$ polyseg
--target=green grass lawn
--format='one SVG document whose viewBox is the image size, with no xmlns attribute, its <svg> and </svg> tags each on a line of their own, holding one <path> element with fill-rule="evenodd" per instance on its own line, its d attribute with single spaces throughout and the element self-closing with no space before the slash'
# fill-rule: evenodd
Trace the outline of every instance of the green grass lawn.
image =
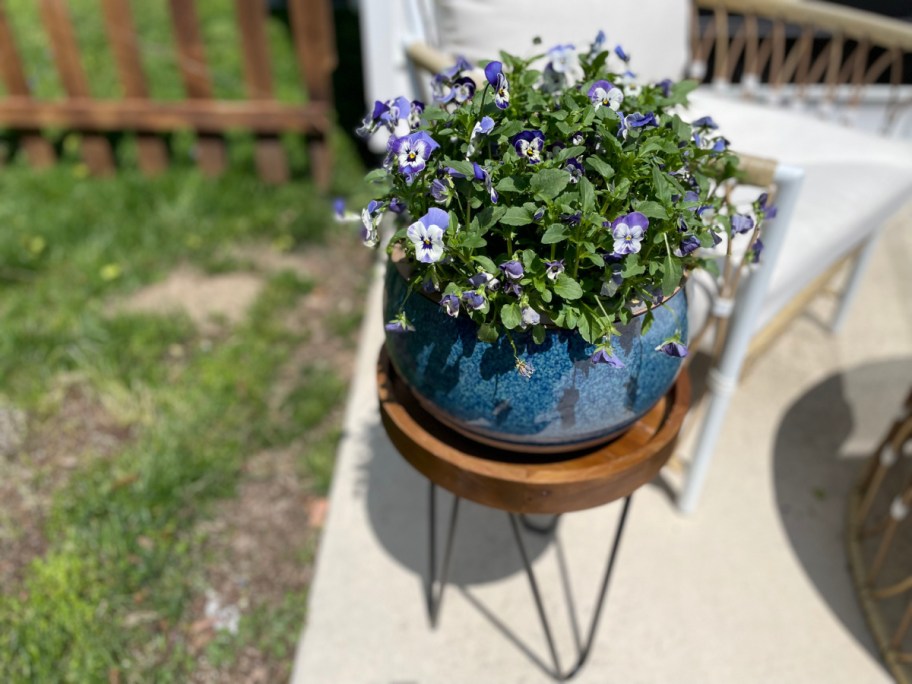
<svg viewBox="0 0 912 684">
<path fill-rule="evenodd" d="M 269 597 L 242 608 L 237 631 L 207 628 L 209 637 L 198 639 L 201 607 L 213 579 L 234 558 L 219 540 L 220 520 L 244 520 L 245 497 L 269 478 L 258 473 L 258 455 L 291 453 L 302 500 L 323 494 L 329 484 L 345 375 L 322 361 L 315 344 L 351 351 L 360 311 L 331 308 L 316 318 L 308 314 L 307 298 L 327 295 L 320 275 L 301 268 L 267 267 L 246 256 L 250 250 L 305 257 L 309 250 L 335 251 L 341 260 L 362 249 L 355 238 L 331 222 L 328 203 L 303 176 L 308 166 L 300 139 L 287 141 L 298 180 L 281 187 L 264 186 L 253 175 L 251 140 L 240 133 L 231 139 L 232 171 L 217 180 L 203 178 L 191 165 L 192 135 L 175 136 L 176 166 L 161 178 L 147 179 L 132 168 L 129 136 L 120 143 L 124 169 L 112 179 L 88 180 L 75 152 L 79 140 L 71 134 L 60 139 L 67 158 L 51 171 L 35 172 L 16 159 L 0 172 L 0 409 L 26 417 L 27 434 L 14 453 L 0 453 L 0 482 L 17 495 L 0 502 L 0 682 L 183 682 L 232 671 L 241 654 L 255 652 L 271 681 L 287 675 L 294 642 L 303 623 L 306 580 L 274 581 Z M 186 314 L 135 312 L 122 304 L 135 292 L 166 277 L 179 264 L 212 274 L 248 272 L 263 283 L 255 302 L 239 323 L 218 322 L 205 331 Z M 236 97 L 242 85 L 230 1 L 198 2 L 214 60 L 213 77 L 221 95 Z M 181 93 L 169 52 L 163 2 L 132 3 L 147 42 L 144 54 L 155 96 L 176 97 Z M 6 3 L 27 59 L 30 80 L 41 97 L 59 94 L 32 0 L 10 0 Z M 93 0 L 70 1 L 96 95 L 116 95 L 116 74 L 105 53 L 100 14 Z M 363 188 L 350 183 L 363 172 L 352 145 L 340 134 L 334 138 L 336 190 L 363 202 Z M 276 21 L 270 28 L 278 69 L 277 89 L 285 100 L 300 97 L 286 34 Z M 76 402 L 92 415 L 102 415 L 117 439 L 69 441 L 60 435 L 93 431 L 91 419 L 66 418 Z M 307 567 L 316 536 L 309 535 L 281 561 Z M 368 270 L 358 265 L 337 285 L 357 299 Z"/>
</svg>

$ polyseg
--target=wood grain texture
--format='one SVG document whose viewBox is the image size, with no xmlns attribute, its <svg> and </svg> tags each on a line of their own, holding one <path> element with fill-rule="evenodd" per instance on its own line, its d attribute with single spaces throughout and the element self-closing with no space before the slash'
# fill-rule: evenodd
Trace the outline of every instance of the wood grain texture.
<svg viewBox="0 0 912 684">
<path fill-rule="evenodd" d="M 245 80 L 249 97 L 254 100 L 271 100 L 273 96 L 273 83 L 266 31 L 267 9 L 265 3 L 253 2 L 249 0 L 235 0 L 235 10 L 242 46 Z M 257 171 L 263 181 L 275 184 L 287 182 L 290 175 L 286 154 L 280 140 L 276 135 L 260 134 L 256 139 L 254 152 Z"/>
<path fill-rule="evenodd" d="M 89 100 L 91 96 L 88 80 L 82 66 L 79 49 L 65 0 L 39 0 L 40 13 L 47 33 L 56 68 L 64 88 L 70 98 L 77 100 Z M 89 133 L 83 136 L 81 142 L 81 154 L 91 173 L 95 175 L 108 175 L 114 172 L 115 166 L 113 151 L 107 138 L 97 134 Z"/>
<path fill-rule="evenodd" d="M 128 0 L 101 0 L 107 35 L 115 60 L 122 88 L 126 97 L 140 99 L 149 99 L 149 90 L 147 80 L 143 69 L 139 45 L 139 41 Z M 141 133 L 137 135 L 137 147 L 139 166 L 144 173 L 151 176 L 162 173 L 168 166 L 168 151 L 164 141 L 154 134 Z"/>
<path fill-rule="evenodd" d="M 384 349 L 377 363 L 378 394 L 382 421 L 392 442 L 407 461 L 430 480 L 459 496 L 487 506 L 516 513 L 564 513 L 598 506 L 626 496 L 652 479 L 671 455 L 690 401 L 690 384 L 686 372 L 682 372 L 672 390 L 642 419 L 620 437 L 606 445 L 570 455 L 534 457 L 507 452 L 472 441 L 445 427 L 424 411 L 395 372 Z"/>
<path fill-rule="evenodd" d="M 179 67 L 187 95 L 191 98 L 211 100 L 214 96 L 206 61 L 204 47 L 194 0 L 169 0 L 169 4 L 173 30 L 178 53 Z M 215 176 L 223 172 L 228 163 L 224 140 L 221 136 L 208 133 L 199 133 L 197 140 L 197 164 L 206 175 Z"/>
</svg>

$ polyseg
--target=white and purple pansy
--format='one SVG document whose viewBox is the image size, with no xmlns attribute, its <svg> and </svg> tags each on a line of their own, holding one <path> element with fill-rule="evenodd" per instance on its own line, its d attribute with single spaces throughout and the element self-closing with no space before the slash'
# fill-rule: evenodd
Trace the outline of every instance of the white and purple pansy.
<svg viewBox="0 0 912 684">
<path fill-rule="evenodd" d="M 408 132 L 403 130 L 409 119 L 411 107 L 409 100 L 401 96 L 393 100 L 387 102 L 387 110 L 380 116 L 380 120 L 384 123 L 390 132 L 396 132 L 398 128 L 401 132 Z M 400 127 L 399 125 L 404 119 L 404 124 Z"/>
<path fill-rule="evenodd" d="M 668 98 L 671 93 L 672 87 L 675 83 L 670 79 L 666 78 L 656 84 L 662 91 L 663 97 Z"/>
<path fill-rule="evenodd" d="M 531 163 L 536 164 L 541 161 L 541 155 L 544 145 L 544 135 L 542 131 L 538 130 L 526 130 L 512 136 L 510 140 L 520 157 L 527 159 Z"/>
<path fill-rule="evenodd" d="M 640 212 L 635 211 L 617 218 L 612 224 L 612 234 L 614 238 L 613 253 L 621 255 L 625 255 L 639 252 L 641 248 L 641 243 L 649 223 L 648 218 Z"/>
<path fill-rule="evenodd" d="M 407 235 L 414 245 L 417 260 L 423 263 L 434 263 L 440 260 L 444 252 L 443 235 L 449 225 L 449 217 L 448 213 L 438 208 L 430 208 L 427 213 L 417 221 L 409 226 L 407 230 Z"/>
<path fill-rule="evenodd" d="M 499 196 L 496 190 L 494 189 L 490 173 L 484 168 L 480 166 L 477 162 L 473 162 L 474 180 L 482 181 L 485 185 L 486 190 L 488 193 L 492 203 L 495 204 L 498 202 Z"/>
<path fill-rule="evenodd" d="M 598 80 L 593 83 L 588 92 L 588 96 L 596 110 L 603 105 L 617 112 L 624 98 L 622 91 L 607 80 Z"/>
<path fill-rule="evenodd" d="M 530 306 L 526 305 L 521 307 L 521 328 L 525 329 L 531 326 L 539 325 L 540 321 L 540 314 Z"/>
<path fill-rule="evenodd" d="M 448 316 L 455 318 L 458 317 L 460 309 L 460 299 L 454 294 L 445 294 L 440 301 L 440 306 Z"/>
<path fill-rule="evenodd" d="M 462 104 L 470 99 L 474 96 L 476 88 L 475 81 L 471 78 L 466 76 L 454 80 L 451 88 L 447 96 L 441 101 L 445 103 L 454 101 L 458 104 Z"/>
<path fill-rule="evenodd" d="M 466 71 L 470 71 L 473 67 L 471 63 L 463 56 L 459 55 L 455 63 L 450 67 L 442 71 L 440 75 L 448 79 L 453 79 L 457 76 Z"/>
<path fill-rule="evenodd" d="M 692 122 L 691 125 L 696 128 L 704 128 L 714 130 L 718 128 L 718 126 L 714 120 L 709 116 L 705 116 L 697 119 Z"/>
<path fill-rule="evenodd" d="M 421 116 L 425 109 L 425 105 L 422 101 L 414 100 L 410 103 L 410 107 L 408 119 L 409 126 L 413 130 L 417 129 L 421 123 Z"/>
<path fill-rule="evenodd" d="M 362 137 L 369 137 L 374 132 L 381 122 L 381 117 L 385 115 L 389 109 L 388 103 L 377 100 L 374 104 L 372 112 L 365 117 L 360 127 L 356 130 L 356 134 Z"/>
<path fill-rule="evenodd" d="M 488 135 L 493 130 L 495 123 L 493 119 L 488 116 L 484 116 L 481 120 L 475 123 L 470 138 L 466 151 L 466 157 L 469 158 L 476 152 L 475 142 L 477 138 Z"/>
<path fill-rule="evenodd" d="M 429 192 L 436 203 L 446 206 L 451 202 L 455 194 L 455 188 L 451 177 L 444 176 L 433 180 L 430 187 Z"/>
<path fill-rule="evenodd" d="M 373 247 L 378 243 L 379 238 L 378 227 L 382 219 L 383 211 L 380 202 L 372 199 L 362 211 L 361 216 L 362 227 L 361 228 L 361 239 L 366 246 Z"/>
<path fill-rule="evenodd" d="M 686 256 L 693 252 L 701 246 L 700 240 L 696 236 L 688 235 L 681 239 L 680 246 L 673 251 L 674 255 L 681 257 Z"/>
<path fill-rule="evenodd" d="M 500 282 L 497 278 L 486 272 L 480 272 L 469 278 L 469 282 L 472 286 L 477 288 L 483 286 L 488 290 L 494 290 L 499 286 Z"/>
<path fill-rule="evenodd" d="M 398 215 L 403 213 L 407 208 L 405 204 L 399 197 L 394 197 L 390 199 L 388 207 L 390 211 Z"/>
<path fill-rule="evenodd" d="M 579 159 L 575 157 L 567 159 L 565 166 L 566 170 L 570 172 L 571 176 L 570 181 L 572 183 L 578 183 L 580 178 L 584 175 L 584 171 L 583 166 Z"/>
<path fill-rule="evenodd" d="M 699 149 L 708 150 L 713 153 L 720 153 L 726 150 L 728 146 L 728 140 L 723 137 L 710 138 L 709 136 L 700 134 L 695 132 L 693 135 L 693 139 Z"/>
<path fill-rule="evenodd" d="M 577 53 L 574 45 L 570 44 L 564 44 L 555 46 L 548 50 L 547 55 L 551 67 L 555 72 L 563 74 L 568 74 L 576 70 L 578 67 Z"/>
<path fill-rule="evenodd" d="M 642 85 L 637 81 L 636 74 L 628 69 L 621 76 L 619 80 L 620 87 L 622 88 L 626 96 L 631 97 L 638 97 L 642 91 Z"/>
<path fill-rule="evenodd" d="M 754 227 L 754 221 L 752 217 L 740 214 L 736 214 L 731 217 L 731 226 L 733 231 L 738 234 L 742 234 L 750 232 Z"/>
<path fill-rule="evenodd" d="M 385 330 L 392 333 L 403 333 L 412 332 L 416 329 L 407 318 L 404 312 L 400 312 L 396 317 L 385 324 Z"/>
<path fill-rule="evenodd" d="M 400 172 L 407 176 L 410 183 L 413 176 L 424 169 L 433 151 L 439 148 L 439 144 L 435 141 L 424 131 L 420 131 L 396 139 L 391 142 L 390 149 L 397 157 Z"/>
<path fill-rule="evenodd" d="M 592 365 L 604 364 L 614 368 L 624 368 L 625 364 L 620 359 L 615 356 L 611 347 L 610 342 L 605 342 L 597 346 L 595 351 L 590 358 Z"/>
<path fill-rule="evenodd" d="M 556 281 L 560 275 L 565 272 L 565 267 L 564 260 L 543 261 L 546 267 L 546 277 L 552 281 Z"/>
<path fill-rule="evenodd" d="M 462 291 L 462 299 L 468 308 L 477 311 L 483 309 L 486 304 L 486 298 L 481 294 L 472 290 Z"/>
<path fill-rule="evenodd" d="M 777 208 L 773 205 L 768 203 L 769 200 L 768 193 L 762 193 L 758 198 L 756 203 L 759 211 L 763 213 L 763 217 L 769 219 L 775 218 L 777 213 Z"/>
<path fill-rule="evenodd" d="M 486 78 L 493 91 L 495 105 L 500 109 L 506 109 L 509 105 L 510 96 L 509 91 L 509 84 L 507 79 L 503 72 L 503 66 L 501 62 L 497 61 L 491 61 L 484 69 Z"/>
<path fill-rule="evenodd" d="M 675 336 L 675 337 L 667 339 L 655 348 L 656 351 L 660 351 L 671 357 L 678 358 L 685 358 L 688 354 L 688 347 L 682 343 L 679 336 Z"/>
<path fill-rule="evenodd" d="M 510 260 L 499 265 L 500 270 L 503 272 L 505 277 L 514 281 L 520 280 L 524 274 L 523 265 L 517 260 Z"/>
<path fill-rule="evenodd" d="M 746 256 L 750 258 L 751 263 L 758 263 L 762 252 L 764 248 L 762 241 L 758 237 L 754 242 L 749 252 Z"/>
</svg>

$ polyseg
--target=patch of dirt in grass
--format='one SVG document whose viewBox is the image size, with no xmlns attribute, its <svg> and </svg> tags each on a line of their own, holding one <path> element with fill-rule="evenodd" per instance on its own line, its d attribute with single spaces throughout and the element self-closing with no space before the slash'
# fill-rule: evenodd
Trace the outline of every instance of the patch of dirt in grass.
<svg viewBox="0 0 912 684">
<path fill-rule="evenodd" d="M 84 467 L 92 460 L 109 457 L 120 450 L 133 436 L 131 428 L 117 421 L 88 389 L 78 383 L 61 385 L 58 411 L 49 417 L 29 419 L 24 439 L 17 450 L 0 458 L 0 591 L 16 585 L 22 578 L 24 570 L 33 559 L 43 554 L 47 546 L 44 530 L 53 495 L 67 482 L 74 471 Z"/>
<path fill-rule="evenodd" d="M 150 313 L 165 313 L 184 310 L 205 336 L 218 331 L 218 322 L 223 321 L 232 325 L 240 322 L 261 291 L 264 283 L 262 278 L 253 273 L 237 272 L 208 275 L 186 265 L 181 265 L 171 272 L 165 280 L 148 286 L 136 292 L 123 303 L 124 309 L 128 311 Z"/>
</svg>

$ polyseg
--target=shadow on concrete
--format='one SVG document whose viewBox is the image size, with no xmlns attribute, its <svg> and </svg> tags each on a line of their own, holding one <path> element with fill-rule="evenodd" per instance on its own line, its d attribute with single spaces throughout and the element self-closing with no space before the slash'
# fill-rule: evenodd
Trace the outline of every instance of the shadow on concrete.
<svg viewBox="0 0 912 684">
<path fill-rule="evenodd" d="M 383 548 L 402 565 L 427 580 L 429 535 L 428 521 L 429 493 L 428 481 L 410 466 L 389 441 L 381 424 L 371 426 L 367 441 L 372 447 L 372 458 L 363 466 L 365 470 L 360 479 L 366 488 L 368 516 L 375 535 Z M 448 582 L 462 586 L 496 581 L 523 571 L 523 564 L 514 540 L 507 514 L 464 500 L 460 507 Z M 438 487 L 437 504 L 437 533 L 438 567 L 441 561 L 453 496 Z M 553 536 L 528 533 L 523 537 L 532 563 L 553 541 Z"/>
<path fill-rule="evenodd" d="M 879 661 L 879 656 L 855 596 L 847 563 L 844 539 L 847 499 L 860 474 L 863 464 L 897 414 L 912 381 L 912 359 L 898 359 L 859 366 L 825 378 L 789 407 L 780 425 L 775 444 L 773 481 L 782 522 L 798 560 L 828 606 L 849 632 Z"/>
</svg>

